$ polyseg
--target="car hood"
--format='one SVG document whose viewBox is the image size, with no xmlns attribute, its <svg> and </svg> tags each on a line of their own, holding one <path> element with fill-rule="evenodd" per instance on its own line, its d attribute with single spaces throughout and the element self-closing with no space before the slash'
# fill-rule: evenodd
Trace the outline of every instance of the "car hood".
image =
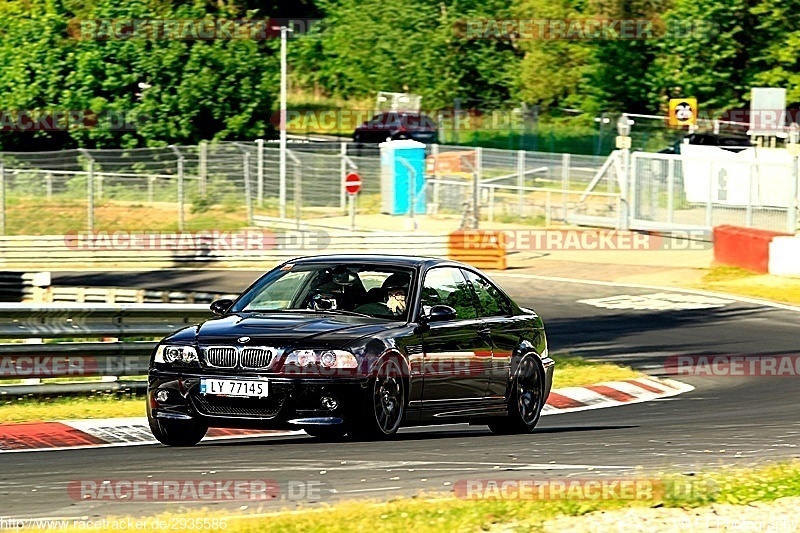
<svg viewBox="0 0 800 533">
<path fill-rule="evenodd" d="M 239 313 L 208 320 L 196 328 L 196 340 L 201 345 L 212 344 L 220 342 L 242 344 L 236 340 L 242 337 L 251 337 L 247 344 L 256 345 L 262 341 L 274 346 L 298 346 L 304 343 L 337 347 L 342 347 L 362 337 L 403 326 L 400 322 L 388 322 L 378 319 L 355 316 L 320 313 L 294 313 L 287 311 L 273 313 Z"/>
</svg>

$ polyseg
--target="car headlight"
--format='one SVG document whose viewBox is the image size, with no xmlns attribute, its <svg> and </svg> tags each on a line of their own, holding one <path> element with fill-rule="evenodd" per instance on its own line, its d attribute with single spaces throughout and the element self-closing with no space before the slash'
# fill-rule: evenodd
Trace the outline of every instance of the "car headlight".
<svg viewBox="0 0 800 533">
<path fill-rule="evenodd" d="M 187 364 L 197 362 L 198 360 L 197 350 L 193 346 L 179 345 L 159 345 L 155 353 L 154 362 L 159 363 L 168 363 L 181 362 Z"/>
<path fill-rule="evenodd" d="M 315 366 L 320 366 L 326 368 L 358 368 L 358 362 L 355 355 L 347 351 L 341 350 L 332 350 L 324 349 L 320 350 L 312 349 L 305 349 L 303 350 L 294 350 L 287 355 L 285 362 L 286 365 L 294 365 L 302 367 Z"/>
</svg>

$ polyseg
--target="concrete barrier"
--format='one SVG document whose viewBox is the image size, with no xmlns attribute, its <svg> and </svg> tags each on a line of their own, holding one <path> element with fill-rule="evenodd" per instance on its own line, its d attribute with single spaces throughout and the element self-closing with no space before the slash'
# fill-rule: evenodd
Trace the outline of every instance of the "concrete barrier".
<svg viewBox="0 0 800 533">
<path fill-rule="evenodd" d="M 770 251 L 770 243 L 775 237 L 792 236 L 786 233 L 752 228 L 748 228 L 726 225 L 714 227 L 714 261 L 717 263 L 741 267 L 755 272 L 764 273 L 769 273 Z"/>
<path fill-rule="evenodd" d="M 769 263 L 768 270 L 770 274 L 784 276 L 800 277 L 800 238 L 796 237 L 782 236 L 774 237 L 769 246 Z"/>
</svg>

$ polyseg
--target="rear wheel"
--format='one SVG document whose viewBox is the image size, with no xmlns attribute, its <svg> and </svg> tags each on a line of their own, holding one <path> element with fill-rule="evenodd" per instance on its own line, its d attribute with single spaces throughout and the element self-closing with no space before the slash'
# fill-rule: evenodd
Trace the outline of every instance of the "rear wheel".
<svg viewBox="0 0 800 533">
<path fill-rule="evenodd" d="M 385 437 L 394 435 L 399 428 L 405 413 L 406 389 L 403 373 L 398 362 L 393 359 L 386 359 L 380 365 L 365 400 L 364 411 L 360 419 L 352 421 L 348 433 L 351 437 L 359 439 L 368 439 Z"/>
<path fill-rule="evenodd" d="M 166 445 L 172 446 L 187 447 L 196 445 L 205 435 L 208 429 L 207 425 L 194 421 L 175 420 L 165 419 L 157 419 L 152 417 L 148 417 L 149 424 L 152 432 L 158 441 Z"/>
<path fill-rule="evenodd" d="M 516 434 L 532 432 L 539 420 L 544 403 L 544 384 L 543 373 L 540 365 L 532 355 L 521 360 L 513 381 L 507 404 L 508 417 L 490 422 L 489 427 L 493 433 L 504 434 Z"/>
</svg>

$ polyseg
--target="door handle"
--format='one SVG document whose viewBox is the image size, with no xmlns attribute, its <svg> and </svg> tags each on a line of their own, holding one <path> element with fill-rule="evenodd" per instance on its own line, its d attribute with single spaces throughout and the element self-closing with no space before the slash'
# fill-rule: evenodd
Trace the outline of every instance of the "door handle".
<svg viewBox="0 0 800 533">
<path fill-rule="evenodd" d="M 491 332 L 490 328 L 486 327 L 482 327 L 477 330 L 478 335 L 486 337 L 486 336 L 490 336 Z"/>
</svg>

